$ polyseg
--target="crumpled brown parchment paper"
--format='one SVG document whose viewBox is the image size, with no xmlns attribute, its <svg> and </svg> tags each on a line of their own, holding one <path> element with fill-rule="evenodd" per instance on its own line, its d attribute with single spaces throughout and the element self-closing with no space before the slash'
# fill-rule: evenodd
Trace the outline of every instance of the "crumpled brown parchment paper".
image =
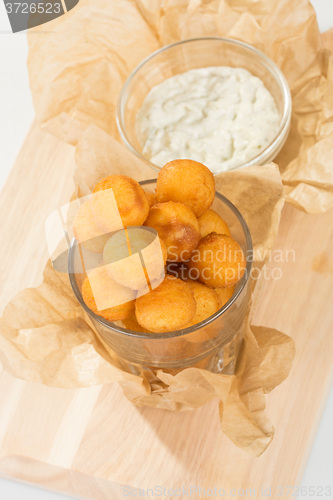
<svg viewBox="0 0 333 500">
<path fill-rule="evenodd" d="M 219 398 L 221 427 L 227 436 L 238 446 L 255 456 L 260 455 L 271 442 L 274 432 L 273 426 L 265 415 L 265 395 L 286 378 L 290 370 L 295 352 L 294 344 L 291 338 L 278 331 L 262 327 L 251 327 L 251 320 L 260 288 L 260 281 L 252 281 L 252 297 L 243 327 L 244 342 L 235 375 L 217 374 L 195 367 L 185 369 L 176 374 L 157 369 L 141 368 L 138 375 L 134 375 L 125 361 L 117 357 L 100 339 L 88 317 L 77 301 L 70 287 L 68 276 L 55 271 L 49 262 L 46 268 L 42 285 L 35 289 L 24 290 L 9 303 L 0 321 L 0 360 L 6 370 L 16 377 L 54 387 L 75 388 L 118 381 L 127 398 L 137 405 L 144 405 L 176 411 L 196 408 L 214 398 Z M 247 221 L 253 238 L 255 267 L 262 268 L 277 235 L 281 211 L 284 203 L 283 188 L 277 166 L 272 163 L 265 166 L 250 168 L 223 174 L 217 181 L 217 189 L 235 203 Z M 140 180 L 152 176 L 149 167 L 108 134 L 94 125 L 90 125 L 82 134 L 76 148 L 75 184 L 78 197 L 86 195 L 101 177 L 114 173 L 132 175 Z"/>
<path fill-rule="evenodd" d="M 234 38 L 250 43 L 271 57 L 283 71 L 290 86 L 293 104 L 291 130 L 287 142 L 275 161 L 279 166 L 285 188 L 286 201 L 310 213 L 324 212 L 333 206 L 333 156 L 330 152 L 333 144 L 333 67 L 330 52 L 323 47 L 314 10 L 309 0 L 242 0 L 235 2 L 228 0 L 125 0 L 119 2 L 107 0 L 80 0 L 79 4 L 65 16 L 58 18 L 47 25 L 50 31 L 41 38 L 36 32 L 45 30 L 45 26 L 34 28 L 29 36 L 29 70 L 32 93 L 37 116 L 46 129 L 67 142 L 76 144 L 81 134 L 90 124 L 94 124 L 119 140 L 115 118 L 115 107 L 122 85 L 129 74 L 141 60 L 162 46 L 182 39 L 206 36 L 222 36 Z"/>
</svg>

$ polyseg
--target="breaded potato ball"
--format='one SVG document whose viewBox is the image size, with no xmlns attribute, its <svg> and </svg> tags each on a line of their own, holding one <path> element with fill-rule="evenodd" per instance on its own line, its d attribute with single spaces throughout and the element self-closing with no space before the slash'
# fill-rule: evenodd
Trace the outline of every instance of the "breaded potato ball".
<svg viewBox="0 0 333 500">
<path fill-rule="evenodd" d="M 240 246 L 234 239 L 227 235 L 223 235 L 212 233 L 201 239 L 197 248 L 192 254 L 191 258 L 188 264 L 190 271 L 194 269 L 197 271 L 199 281 L 211 288 L 227 287 L 235 285 L 241 278 L 244 273 L 246 265 L 246 261 Z"/>
<path fill-rule="evenodd" d="M 124 327 L 132 331 L 143 333 L 148 335 L 152 338 L 143 340 L 145 346 L 152 356 L 152 363 L 153 363 L 160 359 L 162 360 L 169 357 L 177 358 L 178 359 L 186 356 L 188 343 L 184 339 L 184 337 L 178 337 L 167 339 L 156 339 L 154 333 L 143 327 L 139 324 L 134 313 L 130 317 L 122 321 Z"/>
<path fill-rule="evenodd" d="M 208 318 L 217 312 L 222 307 L 221 302 L 215 290 L 208 287 L 196 281 L 189 280 L 185 283 L 192 289 L 197 306 L 196 314 L 191 322 L 187 327 L 197 324 Z M 192 332 L 186 336 L 186 340 L 191 344 L 201 343 L 212 339 L 218 335 L 221 329 L 216 327 L 216 323 L 214 322 L 202 327 L 198 330 Z"/>
<path fill-rule="evenodd" d="M 209 209 L 203 214 L 198 218 L 198 220 L 201 237 L 202 238 L 213 232 L 220 234 L 225 234 L 231 236 L 228 226 L 224 220 L 213 210 Z"/>
<path fill-rule="evenodd" d="M 224 288 L 215 288 L 215 291 L 219 298 L 220 302 L 220 307 L 223 307 L 230 299 L 233 296 L 235 288 L 234 286 L 230 286 L 232 287 Z"/>
<path fill-rule="evenodd" d="M 86 277 L 82 285 L 82 297 L 85 303 L 96 315 L 100 316 L 109 321 L 114 321 L 123 320 L 130 316 L 133 312 L 135 307 L 135 292 L 117 283 L 110 278 L 103 266 L 94 269 L 89 272 L 89 276 Z M 101 310 L 96 306 L 101 301 L 107 304 L 115 303 L 115 305 Z"/>
<path fill-rule="evenodd" d="M 145 190 L 144 190 L 147 197 L 149 204 L 150 209 L 153 206 L 157 203 L 156 193 L 152 193 Z"/>
<path fill-rule="evenodd" d="M 135 308 L 136 317 L 140 325 L 149 330 L 156 333 L 162 333 L 181 329 L 193 319 L 196 311 L 196 304 L 193 293 L 186 283 L 178 279 L 166 276 L 163 282 L 156 288 L 150 292 L 137 298 Z"/>
<path fill-rule="evenodd" d="M 109 237 L 103 233 L 105 232 L 99 228 L 96 223 L 92 213 L 92 204 L 90 199 L 81 204 L 75 216 L 73 224 L 73 232 L 77 241 L 84 246 L 87 250 L 98 253 L 101 253 Z"/>
<path fill-rule="evenodd" d="M 157 201 L 160 203 L 171 201 L 183 203 L 190 207 L 196 216 L 199 217 L 212 205 L 215 195 L 215 183 L 213 174 L 206 166 L 201 163 L 192 160 L 182 159 L 169 161 L 160 171 L 157 179 L 156 190 Z"/>
<path fill-rule="evenodd" d="M 166 261 L 167 251 L 164 243 L 155 232 L 145 227 L 131 227 L 113 234 L 104 247 L 103 256 L 104 263 L 111 278 L 121 284 L 134 290 L 139 290 L 147 285 L 147 282 L 153 282 L 161 277 L 164 278 L 164 268 Z"/>
<path fill-rule="evenodd" d="M 205 285 L 196 281 L 188 280 L 186 283 L 193 293 L 197 306 L 195 316 L 191 321 L 186 327 L 192 326 L 210 317 L 220 309 L 220 301 L 216 293 L 213 289 L 209 288 Z"/>
<path fill-rule="evenodd" d="M 141 226 L 147 217 L 149 212 L 149 203 L 145 192 L 138 182 L 131 178 L 123 175 L 111 175 L 102 180 L 95 186 L 92 197 L 92 206 L 94 218 L 99 226 L 106 231 L 110 232 L 130 226 Z"/>
<path fill-rule="evenodd" d="M 172 202 L 159 203 L 151 208 L 144 225 L 154 228 L 167 247 L 167 259 L 170 261 L 183 261 L 189 259 L 192 252 L 197 246 L 200 239 L 199 225 L 197 219 L 191 209 L 182 203 Z"/>
</svg>

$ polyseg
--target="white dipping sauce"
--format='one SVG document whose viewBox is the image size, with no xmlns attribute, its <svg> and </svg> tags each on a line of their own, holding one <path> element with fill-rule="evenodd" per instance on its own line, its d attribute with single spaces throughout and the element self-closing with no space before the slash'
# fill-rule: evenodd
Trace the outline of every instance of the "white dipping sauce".
<svg viewBox="0 0 333 500">
<path fill-rule="evenodd" d="M 181 158 L 193 159 L 202 162 L 214 173 L 224 171 L 245 162 L 259 154 L 273 139 L 278 130 L 281 118 L 273 98 L 262 81 L 243 68 L 221 67 L 208 67 L 188 71 L 167 79 L 152 89 L 146 97 L 137 115 L 136 126 L 137 137 L 143 146 L 143 154 L 159 167 L 171 160 Z"/>
</svg>

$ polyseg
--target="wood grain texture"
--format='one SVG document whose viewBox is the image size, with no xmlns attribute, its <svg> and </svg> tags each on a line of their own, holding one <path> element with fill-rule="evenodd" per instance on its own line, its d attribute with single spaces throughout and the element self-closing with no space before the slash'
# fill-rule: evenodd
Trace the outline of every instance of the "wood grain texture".
<svg viewBox="0 0 333 500">
<path fill-rule="evenodd" d="M 117 384 L 77 390 L 50 389 L 37 384 L 30 384 L 14 379 L 3 371 L 0 375 L 0 473 L 57 490 L 98 500 L 122 498 L 122 484 L 140 488 L 152 488 L 159 485 L 174 488 L 196 486 L 207 488 L 239 489 L 272 487 L 272 496 L 278 485 L 294 485 L 299 481 L 332 379 L 333 337 L 330 330 L 333 320 L 332 212 L 322 215 L 307 215 L 288 206 L 283 211 L 280 231 L 273 256 L 288 255 L 288 262 L 271 262 L 263 290 L 260 306 L 255 315 L 255 324 L 274 327 L 290 335 L 296 342 L 297 353 L 292 372 L 288 379 L 267 397 L 267 412 L 276 428 L 275 438 L 267 451 L 257 459 L 251 458 L 237 448 L 222 434 L 219 424 L 217 399 L 196 410 L 178 414 L 149 408 L 137 408 L 127 401 Z M 0 197 L 0 275 L 2 286 L 0 290 L 0 309 L 20 289 L 38 284 L 47 256 L 43 224 L 50 212 L 68 199 L 72 192 L 73 149 L 41 131 L 34 124 Z"/>
</svg>

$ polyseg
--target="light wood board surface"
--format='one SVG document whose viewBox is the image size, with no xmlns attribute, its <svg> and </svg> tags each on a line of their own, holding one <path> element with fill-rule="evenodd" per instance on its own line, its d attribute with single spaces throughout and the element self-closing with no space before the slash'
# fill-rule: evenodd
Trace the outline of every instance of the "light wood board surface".
<svg viewBox="0 0 333 500">
<path fill-rule="evenodd" d="M 276 498 L 278 486 L 297 485 L 309 452 L 332 379 L 333 339 L 331 332 L 333 320 L 332 212 L 321 215 L 307 215 L 286 205 L 283 211 L 280 232 L 275 248 L 284 252 L 294 250 L 296 259 L 289 257 L 288 262 L 271 262 L 271 268 L 281 269 L 282 279 L 266 279 L 260 306 L 255 315 L 255 324 L 269 326 L 283 331 L 295 340 L 297 352 L 292 372 L 287 380 L 267 397 L 267 412 L 276 428 L 274 440 L 266 452 L 257 459 L 251 458 L 237 448 L 223 435 L 219 425 L 217 400 L 193 411 L 178 414 L 149 408 L 138 409 L 126 400 L 117 384 L 77 390 L 52 389 L 14 379 L 4 372 L 0 372 L 0 473 L 65 492 L 99 500 L 123 498 L 122 483 L 139 488 L 165 487 L 170 488 L 222 488 L 226 491 L 253 488 L 260 497 L 261 488 L 271 488 L 272 498 Z M 44 225 L 45 218 L 69 198 L 72 192 L 73 148 L 42 132 L 35 123 L 28 137 L 0 197 L 0 311 L 20 289 L 38 284 L 47 258 Z"/>
</svg>

